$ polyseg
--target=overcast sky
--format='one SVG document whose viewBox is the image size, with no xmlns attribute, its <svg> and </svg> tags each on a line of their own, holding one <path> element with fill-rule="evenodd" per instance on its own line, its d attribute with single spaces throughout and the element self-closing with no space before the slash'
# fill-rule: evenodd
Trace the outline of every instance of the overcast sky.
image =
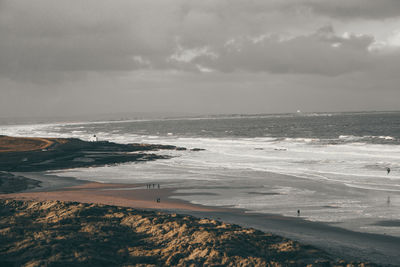
<svg viewBox="0 0 400 267">
<path fill-rule="evenodd" d="M 400 110 L 400 0 L 285 0 L 112 0 L 0 0 L 0 117 L 15 116 L 51 116 L 122 112 L 239 113 L 266 113 L 310 111 Z"/>
</svg>

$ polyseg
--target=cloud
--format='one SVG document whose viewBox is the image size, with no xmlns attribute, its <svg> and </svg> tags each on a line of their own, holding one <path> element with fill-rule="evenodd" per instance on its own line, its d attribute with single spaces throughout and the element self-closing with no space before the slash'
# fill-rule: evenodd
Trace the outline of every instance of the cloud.
<svg viewBox="0 0 400 267">
<path fill-rule="evenodd" d="M 147 66 L 149 62 L 155 61 L 174 51 L 174 38 L 170 33 L 176 25 L 176 5 L 170 6 L 161 3 L 155 6 L 147 1 L 127 1 L 119 0 L 110 5 L 108 1 L 63 1 L 39 0 L 34 2 L 30 1 L 2 1 L 0 12 L 0 75 L 7 76 L 13 79 L 24 79 L 36 76 L 42 76 L 47 79 L 46 73 L 53 75 L 68 73 L 86 72 L 129 71 Z M 156 16 L 154 12 L 158 8 L 163 10 L 163 16 Z"/>
<path fill-rule="evenodd" d="M 291 1 L 288 3 L 284 4 L 283 8 L 306 11 L 335 18 L 348 19 L 386 19 L 400 16 L 400 1 L 396 0 L 382 0 L 378 1 L 374 0 L 339 0 L 331 1 L 309 0 L 300 0 L 296 1 Z"/>
<path fill-rule="evenodd" d="M 286 1 L 260 1 L 225 0 L 217 1 L 170 0 L 156 2 L 144 0 L 116 0 L 112 2 L 105 0 L 71 1 L 55 1 L 49 0 L 23 1 L 1 0 L 0 5 L 0 76 L 14 80 L 38 83 L 57 82 L 84 78 L 88 73 L 102 73 L 106 75 L 122 75 L 137 70 L 173 70 L 203 73 L 218 72 L 256 72 L 306 74 L 333 76 L 376 68 L 379 62 L 398 63 L 393 60 L 389 61 L 382 51 L 388 51 L 389 45 L 378 43 L 372 35 L 347 33 L 343 35 L 335 32 L 332 26 L 319 28 L 322 22 L 314 16 L 309 16 L 306 12 L 316 13 L 322 16 L 354 18 L 384 18 L 394 16 L 398 11 L 399 1 L 379 1 L 365 0 L 343 1 L 292 0 Z M 392 55 L 397 55 L 397 49 L 391 50 Z"/>
<path fill-rule="evenodd" d="M 203 1 L 177 0 L 153 1 L 139 0 L 135 1 L 123 0 L 108 1 L 104 0 L 73 1 L 61 0 L 56 2 L 51 0 L 23 1 L 1 0 L 0 5 L 0 75 L 15 80 L 34 82 L 58 81 L 71 78 L 84 77 L 86 72 L 122 73 L 144 68 L 162 69 L 181 68 L 180 60 L 188 57 L 191 52 L 206 47 L 213 49 L 223 44 L 229 39 L 245 35 L 259 35 L 269 31 L 268 27 L 277 29 L 279 24 L 287 24 L 285 17 L 276 14 L 273 2 L 254 1 L 250 4 L 244 1 Z M 194 69 L 210 70 L 199 62 Z"/>
<path fill-rule="evenodd" d="M 209 48 L 207 47 L 201 47 L 190 49 L 185 49 L 181 46 L 179 44 L 176 50 L 177 50 L 175 53 L 170 56 L 169 60 L 172 61 L 178 62 L 189 63 L 200 57 L 208 57 L 212 59 L 216 59 L 218 57 L 215 53 L 211 52 Z"/>
<path fill-rule="evenodd" d="M 221 46 L 212 47 L 205 50 L 195 50 L 191 49 L 185 50 L 187 53 L 191 52 L 190 60 L 181 60 L 182 63 L 194 66 L 198 64 L 211 69 L 226 72 L 240 71 L 257 72 L 286 73 L 311 74 L 333 76 L 356 71 L 360 71 L 371 66 L 371 57 L 368 48 L 374 41 L 373 36 L 363 35 L 356 35 L 347 33 L 343 36 L 338 36 L 331 26 L 321 28 L 312 34 L 296 36 L 288 39 L 278 35 L 270 35 L 250 36 L 235 38 L 228 40 Z M 196 55 L 192 51 L 197 51 Z"/>
</svg>

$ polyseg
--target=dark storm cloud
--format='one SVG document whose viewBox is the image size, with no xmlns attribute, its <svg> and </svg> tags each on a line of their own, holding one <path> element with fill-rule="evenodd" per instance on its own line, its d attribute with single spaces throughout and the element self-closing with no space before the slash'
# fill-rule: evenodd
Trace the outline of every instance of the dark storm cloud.
<svg viewBox="0 0 400 267">
<path fill-rule="evenodd" d="M 309 12 L 331 17 L 360 18 L 386 18 L 397 16 L 400 10 L 400 1 L 391 0 L 375 1 L 371 0 L 333 1 L 301 0 L 277 1 L 244 1 L 240 0 L 202 1 L 178 0 L 156 1 L 139 0 L 135 1 L 121 0 L 56 1 L 50 0 L 24 1 L 0 0 L 0 76 L 17 81 L 40 83 L 79 79 L 92 72 L 102 73 L 106 75 L 125 74 L 135 70 L 173 70 L 203 73 L 212 72 L 262 72 L 286 74 L 306 74 L 331 76 L 376 69 L 383 65 L 390 69 L 395 68 L 399 62 L 390 58 L 398 56 L 397 47 L 389 53 L 378 53 L 370 49 L 376 41 L 374 36 L 363 34 L 338 34 L 331 26 L 321 27 L 320 21 L 306 14 Z M 303 29 L 299 22 L 315 24 L 312 31 Z"/>
<path fill-rule="evenodd" d="M 150 59 L 156 62 L 158 58 L 163 57 L 171 51 L 174 44 L 173 37 L 168 32 L 167 28 L 171 26 L 168 17 L 174 11 L 175 7 L 165 7 L 164 12 L 164 18 L 157 18 L 146 12 L 147 8 L 154 11 L 154 7 L 144 1 L 115 1 L 122 5 L 107 5 L 106 1 L 5 1 L 1 2 L 0 19 L 0 74 L 16 79 L 23 79 L 51 72 L 52 75 L 68 72 L 103 71 L 124 71 L 149 67 Z M 164 25 L 163 20 L 167 21 Z"/>
</svg>

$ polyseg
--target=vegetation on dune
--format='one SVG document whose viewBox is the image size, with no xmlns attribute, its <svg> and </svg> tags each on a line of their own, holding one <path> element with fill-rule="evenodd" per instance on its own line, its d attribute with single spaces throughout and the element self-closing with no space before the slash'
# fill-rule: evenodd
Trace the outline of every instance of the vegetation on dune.
<svg viewBox="0 0 400 267">
<path fill-rule="evenodd" d="M 46 149 L 55 144 L 56 143 L 63 144 L 61 143 L 66 143 L 66 139 L 48 138 L 23 137 L 18 137 L 0 136 L 0 152 L 13 152 L 32 151 Z"/>
<path fill-rule="evenodd" d="M 49 202 L 42 202 L 3 200 L 0 205 L 0 265 L 51 266 L 219 266 L 369 266 L 369 264 L 334 261 L 325 253 L 313 247 L 304 245 L 278 236 L 251 229 L 247 229 L 209 219 L 199 219 L 189 216 L 144 211 L 111 206 L 53 201 Z"/>
</svg>

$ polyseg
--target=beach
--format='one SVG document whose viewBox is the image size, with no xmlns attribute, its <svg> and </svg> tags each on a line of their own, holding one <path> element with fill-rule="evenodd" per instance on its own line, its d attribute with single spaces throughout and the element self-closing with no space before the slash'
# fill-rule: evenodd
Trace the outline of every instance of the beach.
<svg viewBox="0 0 400 267">
<path fill-rule="evenodd" d="M 206 218 L 218 223 L 225 222 L 247 228 L 260 230 L 269 234 L 283 236 L 301 244 L 306 247 L 311 246 L 317 248 L 329 266 L 341 266 L 340 264 L 354 263 L 354 267 L 363 262 L 368 262 L 379 265 L 395 266 L 400 264 L 400 260 L 397 256 L 400 249 L 400 238 L 386 235 L 363 233 L 344 229 L 320 222 L 313 222 L 305 220 L 301 217 L 288 217 L 277 214 L 257 214 L 245 209 L 240 209 L 229 206 L 210 206 L 190 203 L 181 198 L 195 196 L 195 192 L 190 193 L 191 188 L 180 187 L 176 188 L 169 186 L 164 188 L 164 184 L 159 182 L 147 183 L 102 183 L 62 176 L 45 171 L 36 171 L 38 167 L 34 164 L 28 164 L 24 167 L 18 166 L 15 172 L 3 172 L 3 178 L 9 181 L 17 179 L 21 183 L 25 182 L 30 187 L 22 188 L 20 184 L 8 193 L 0 194 L 5 210 L 9 209 L 8 204 L 24 206 L 28 205 L 51 206 L 60 204 L 67 208 L 77 202 L 80 203 L 113 206 L 171 214 L 179 214 L 194 216 L 192 220 L 197 220 Z M 3 152 L 1 156 L 6 157 L 7 153 L 15 153 L 12 158 L 17 159 L 24 158 L 25 154 L 38 153 L 43 154 L 47 151 L 26 149 L 25 151 L 11 151 Z M 66 142 L 60 145 L 52 147 L 54 154 L 59 156 L 68 153 L 79 157 L 79 147 L 72 151 L 62 152 Z M 37 158 L 46 164 L 39 164 L 41 170 L 49 169 L 53 171 L 54 165 L 50 164 L 43 155 Z M 163 146 L 135 145 L 135 149 L 142 148 L 142 154 L 149 149 L 153 155 L 155 148 L 167 148 Z M 107 146 L 107 153 L 114 155 L 112 149 L 125 149 L 125 146 L 115 146 L 110 142 Z M 117 160 L 117 162 L 125 162 L 124 153 L 116 157 L 112 156 L 109 160 Z M 252 263 L 247 264 L 263 265 L 263 260 L 258 259 Z M 90 144 L 93 150 L 97 146 L 105 147 L 101 142 L 97 144 Z M 302 265 L 306 263 L 300 260 L 288 265 Z M 309 263 L 316 264 L 321 258 L 315 258 Z M 84 163 L 98 165 L 95 160 Z M 197 196 L 207 198 L 207 194 L 201 193 Z M 284 258 L 283 264 L 288 264 L 289 258 Z M 169 146 L 168 149 L 176 150 L 176 146 Z M 163 156 L 158 154 L 154 154 L 162 160 Z M 73 158 L 68 161 L 74 166 Z M 150 162 L 155 158 L 147 157 Z M 21 168 L 29 171 L 21 172 Z M 127 154 L 129 160 L 134 160 Z M 93 155 L 93 151 L 88 154 Z"/>
<path fill-rule="evenodd" d="M 80 151 L 56 154 L 56 161 L 50 162 L 51 151 L 35 156 L 39 161 L 15 167 L 12 172 L 38 171 L 52 167 L 51 175 L 105 183 L 124 183 L 131 184 L 160 183 L 164 188 L 176 188 L 175 197 L 195 204 L 220 207 L 229 206 L 264 214 L 278 214 L 288 217 L 297 217 L 297 210 L 301 210 L 301 217 L 306 220 L 326 223 L 353 231 L 400 236 L 400 212 L 400 167 L 398 163 L 400 135 L 390 125 L 398 125 L 400 113 L 362 113 L 282 115 L 224 116 L 189 118 L 63 123 L 1 126 L 0 131 L 11 136 L 33 136 L 39 138 L 77 139 L 88 140 L 95 133 L 99 136 L 99 146 L 106 141 L 119 145 L 110 145 L 104 150 L 90 148 L 93 144 L 79 143 Z M 120 148 L 125 145 L 142 143 L 188 148 L 184 150 L 172 149 L 113 153 L 118 149 L 126 150 L 130 147 Z M 389 175 L 386 170 L 387 166 L 392 169 Z"/>
<path fill-rule="evenodd" d="M 146 185 L 126 184 L 108 184 L 76 180 L 77 185 L 65 187 L 59 184 L 64 184 L 73 183 L 69 178 L 63 183 L 59 181 L 63 179 L 58 177 L 57 182 L 47 181 L 49 187 L 43 187 L 34 189 L 29 192 L 5 194 L 1 194 L 0 198 L 8 198 L 26 200 L 46 201 L 48 200 L 71 201 L 76 201 L 84 203 L 94 203 L 146 209 L 179 210 L 208 211 L 213 209 L 191 204 L 185 201 L 174 199 L 169 199 L 174 189 L 142 189 Z M 37 173 L 28 175 L 28 176 L 37 178 L 40 174 Z M 160 198 L 160 203 L 156 202 L 156 198 Z M 47 178 L 42 178 L 41 181 L 45 181 Z M 52 175 L 48 179 L 53 180 Z"/>
<path fill-rule="evenodd" d="M 371 262 L 382 265 L 398 265 L 400 262 L 397 256 L 400 248 L 400 238 L 388 236 L 355 232 L 321 223 L 306 221 L 300 218 L 293 218 L 270 214 L 259 214 L 249 213 L 243 210 L 226 207 L 212 207 L 192 204 L 185 201 L 170 197 L 176 195 L 173 188 L 158 189 L 158 184 L 151 185 L 149 190 L 146 184 L 116 184 L 96 183 L 88 181 L 81 181 L 74 179 L 57 177 L 58 181 L 65 179 L 65 184 L 70 183 L 68 187 L 60 186 L 60 181 L 54 182 L 54 177 L 41 173 L 28 173 L 27 177 L 39 179 L 44 183 L 47 179 L 47 186 L 30 190 L 26 192 L 0 195 L 1 199 L 29 200 L 45 202 L 50 201 L 76 202 L 94 204 L 110 205 L 124 207 L 190 215 L 200 218 L 209 218 L 215 220 L 239 225 L 243 227 L 249 227 L 290 238 L 304 244 L 312 245 L 326 251 L 335 259 L 343 259 L 349 261 L 362 261 Z M 71 186 L 74 180 L 76 185 Z M 157 202 L 158 197 L 161 201 Z"/>
</svg>

